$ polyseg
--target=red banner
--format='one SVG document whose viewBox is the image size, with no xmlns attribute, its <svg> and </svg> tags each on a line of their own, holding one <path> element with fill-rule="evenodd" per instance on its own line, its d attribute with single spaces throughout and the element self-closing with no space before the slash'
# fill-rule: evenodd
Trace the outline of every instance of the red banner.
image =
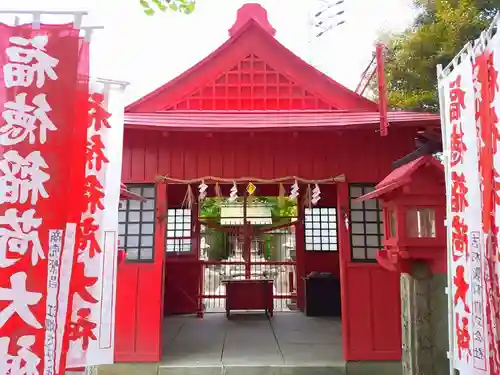
<svg viewBox="0 0 500 375">
<path fill-rule="evenodd" d="M 498 87 L 497 83 L 498 73 L 495 69 L 493 60 L 494 56 L 492 52 L 486 51 L 474 59 L 473 67 L 476 107 L 476 122 L 479 151 L 479 161 L 478 166 L 481 181 L 482 223 L 485 250 L 484 283 L 486 299 L 485 306 L 481 306 L 486 313 L 486 324 L 488 335 L 487 342 L 489 349 L 487 354 L 489 373 L 496 375 L 500 374 L 499 341 L 500 337 L 497 330 L 499 326 L 499 314 L 500 292 L 498 281 L 497 264 L 498 258 L 498 218 L 496 214 L 496 207 L 500 202 L 500 186 L 498 182 L 499 174 L 495 162 L 498 151 L 498 142 L 500 138 L 496 126 L 498 120 L 495 107 L 495 97 Z"/>
<path fill-rule="evenodd" d="M 61 304 L 68 303 L 64 306 L 61 305 L 59 313 L 61 320 L 65 319 L 66 325 L 63 347 L 60 359 L 61 372 L 65 369 L 69 369 L 67 358 L 70 342 L 72 339 L 72 330 L 71 317 L 73 313 L 73 294 L 77 291 L 83 280 L 84 276 L 75 267 L 78 261 L 79 252 L 78 250 L 80 239 L 79 234 L 80 232 L 79 225 L 81 213 L 85 206 L 85 200 L 84 196 L 85 186 L 85 166 L 87 158 L 87 140 L 89 109 L 88 101 L 89 99 L 89 87 L 88 74 L 82 72 L 88 72 L 89 62 L 89 51 L 90 47 L 89 42 L 82 39 L 80 42 L 80 47 L 79 57 L 81 78 L 79 87 L 78 87 L 76 100 L 77 104 L 72 143 L 73 145 L 72 164 L 80 166 L 77 170 L 73 169 L 71 179 L 72 183 L 70 187 L 72 199 L 68 204 L 69 213 L 68 222 L 75 223 L 74 252 L 72 257 L 67 257 L 64 263 L 61 263 L 60 282 L 61 286 L 60 288 Z M 75 198 L 80 196 L 80 200 Z"/>
<path fill-rule="evenodd" d="M 82 114 L 78 104 L 87 89 L 88 59 L 80 62 L 81 42 L 78 31 L 71 25 L 41 25 L 40 29 L 34 30 L 28 25 L 14 27 L 0 25 L 0 269 L 0 374 L 54 374 L 60 371 L 60 358 L 65 339 L 65 315 L 60 308 L 68 303 L 61 291 L 61 266 L 69 256 L 73 259 L 78 200 L 72 194 L 72 189 L 83 185 L 84 163 L 75 156 L 86 151 L 78 140 L 82 133 L 77 131 Z"/>
<path fill-rule="evenodd" d="M 104 108 L 105 94 L 93 91 L 89 96 L 86 106 L 88 113 L 86 128 L 86 150 L 85 161 L 86 167 L 83 196 L 84 200 L 83 205 L 80 210 L 79 224 L 77 232 L 77 254 L 74 265 L 74 275 L 69 302 L 72 307 L 68 322 L 68 334 L 70 342 L 69 355 L 67 362 L 68 367 L 95 365 L 87 356 L 89 349 L 102 349 L 98 341 L 101 331 L 98 319 L 101 312 L 102 284 L 101 275 L 104 270 L 103 251 L 104 243 L 101 216 L 105 209 L 107 164 L 109 165 L 108 152 L 103 141 L 106 130 L 111 128 L 109 121 L 111 114 Z M 114 253 L 113 249 L 107 248 L 107 253 Z M 111 344 L 104 349 L 111 348 Z"/>
</svg>

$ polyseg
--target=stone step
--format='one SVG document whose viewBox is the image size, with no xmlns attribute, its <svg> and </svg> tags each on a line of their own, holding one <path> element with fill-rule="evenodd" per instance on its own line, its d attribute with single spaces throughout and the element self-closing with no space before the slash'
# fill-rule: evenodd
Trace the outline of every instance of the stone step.
<svg viewBox="0 0 500 375">
<path fill-rule="evenodd" d="M 360 361 L 358 362 L 340 362 L 329 365 L 315 365 L 305 366 L 301 365 L 295 366 L 288 365 L 264 366 L 236 365 L 190 366 L 163 366 L 156 363 L 125 363 L 93 367 L 98 370 L 89 375 L 380 375 L 402 375 L 402 367 L 400 361 Z M 68 373 L 67 371 L 66 375 L 85 375 L 85 373 Z"/>
<path fill-rule="evenodd" d="M 306 367 L 298 366 L 211 366 L 209 367 L 159 367 L 158 375 L 346 375 L 345 366 L 310 366 Z"/>
<path fill-rule="evenodd" d="M 125 363 L 101 366 L 97 366 L 97 372 L 92 372 L 91 375 L 255 375 L 368 375 L 402 375 L 401 361 L 358 361 L 360 362 L 335 363 L 331 365 L 311 365 L 307 366 L 299 365 L 294 366 L 288 365 L 265 366 L 235 365 L 191 366 L 168 366 L 151 363 Z M 85 373 L 66 373 L 66 375 L 85 375 Z"/>
<path fill-rule="evenodd" d="M 159 366 L 156 364 L 115 364 L 117 365 L 99 366 L 97 375 L 346 375 L 346 370 L 345 365 L 331 366 L 286 366 L 282 365 L 276 366 L 225 366 L 221 365 L 213 366 Z"/>
</svg>

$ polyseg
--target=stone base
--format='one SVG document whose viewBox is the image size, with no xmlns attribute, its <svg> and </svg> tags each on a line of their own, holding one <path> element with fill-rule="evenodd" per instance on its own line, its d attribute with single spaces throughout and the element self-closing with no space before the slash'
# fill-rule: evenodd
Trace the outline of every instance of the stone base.
<svg viewBox="0 0 500 375">
<path fill-rule="evenodd" d="M 106 366 L 99 366 L 97 375 L 379 375 L 402 375 L 402 369 L 401 362 L 397 361 L 358 361 L 354 362 L 349 362 L 335 366 L 221 366 L 179 366 L 175 367 L 169 366 L 162 366 L 158 364 L 118 364 Z"/>
<path fill-rule="evenodd" d="M 161 366 L 157 364 L 115 364 L 117 365 L 99 366 L 97 375 L 345 375 L 347 374 L 345 365 L 333 366 L 313 366 L 309 367 L 297 366 L 208 366 L 201 367 L 191 366 L 181 366 L 175 367 L 165 366 Z M 357 375 L 357 372 L 350 372 L 349 374 Z M 389 375 L 393 373 L 387 373 Z"/>
<path fill-rule="evenodd" d="M 346 363 L 346 374 L 349 375 L 402 375 L 402 365 L 400 361 L 352 361 Z"/>
</svg>

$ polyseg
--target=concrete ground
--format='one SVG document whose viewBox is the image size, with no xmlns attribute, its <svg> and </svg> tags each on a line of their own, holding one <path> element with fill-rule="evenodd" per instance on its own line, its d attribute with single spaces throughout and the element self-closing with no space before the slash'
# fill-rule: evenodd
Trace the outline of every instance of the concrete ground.
<svg viewBox="0 0 500 375">
<path fill-rule="evenodd" d="M 192 316 L 175 316 L 167 318 L 164 325 L 163 350 L 163 358 L 161 363 L 129 364 L 125 363 L 99 367 L 98 375 L 370 375 L 374 374 L 401 375 L 401 362 L 350 362 L 346 364 L 342 359 L 341 344 L 341 326 L 340 319 L 307 317 L 301 312 L 279 312 L 270 320 L 261 312 L 255 314 L 234 312 L 229 321 L 223 313 L 209 313 L 202 319 Z"/>
<path fill-rule="evenodd" d="M 202 319 L 192 316 L 173 316 L 165 319 L 165 332 L 163 348 L 164 352 L 161 367 L 204 366 L 282 366 L 328 367 L 344 366 L 341 349 L 341 324 L 339 318 L 324 318 L 308 317 L 300 312 L 277 313 L 273 318 L 269 319 L 262 313 L 244 313 L 233 312 L 229 321 L 224 314 L 214 313 L 208 314 Z"/>
</svg>

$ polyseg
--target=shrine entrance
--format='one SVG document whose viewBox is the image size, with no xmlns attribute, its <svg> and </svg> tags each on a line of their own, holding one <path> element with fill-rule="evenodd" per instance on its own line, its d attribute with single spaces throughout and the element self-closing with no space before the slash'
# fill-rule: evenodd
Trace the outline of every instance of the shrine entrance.
<svg viewBox="0 0 500 375">
<path fill-rule="evenodd" d="M 202 267 L 200 306 L 202 312 L 228 312 L 231 307 L 237 310 L 249 310 L 262 309 L 271 315 L 276 311 L 293 311 L 297 309 L 296 300 L 297 295 L 296 248 L 297 201 L 284 196 L 254 196 L 246 191 L 244 197 L 226 200 L 216 197 L 206 198 L 200 205 L 198 221 L 200 226 L 200 259 Z"/>
<path fill-rule="evenodd" d="M 313 366 L 331 368 L 343 368 L 341 322 L 339 316 L 316 316 L 303 312 L 304 288 L 302 277 L 312 270 L 325 270 L 320 267 L 335 267 L 336 251 L 322 251 L 323 247 L 337 249 L 337 242 L 330 237 L 314 237 L 314 228 L 336 234 L 336 184 L 321 185 L 325 195 L 317 206 L 309 207 L 308 200 L 314 187 L 306 183 L 300 185 L 301 195 L 293 197 L 293 181 L 285 186 L 278 183 L 255 184 L 255 191 L 245 182 L 239 183 L 235 189 L 233 184 L 212 184 L 206 188 L 207 196 L 200 194 L 200 185 L 167 184 L 167 216 L 165 222 L 165 298 L 160 371 L 166 371 L 196 364 L 200 366 L 240 366 L 250 362 L 275 366 Z M 305 249 L 317 250 L 306 254 Z"/>
<path fill-rule="evenodd" d="M 195 190 L 189 187 L 182 200 L 180 186 L 169 186 L 169 207 L 166 220 L 166 252 L 165 309 L 165 315 L 195 313 L 200 317 L 207 313 L 226 312 L 229 302 L 228 289 L 234 290 L 231 301 L 239 306 L 233 310 L 262 310 L 271 315 L 278 311 L 293 311 L 297 309 L 297 278 L 296 239 L 299 209 L 297 199 L 278 192 L 279 187 L 265 185 L 254 187 L 260 194 L 247 190 L 239 196 L 230 195 L 229 186 L 223 187 L 228 194 L 203 197 L 186 198 Z M 212 186 L 208 191 L 221 191 L 220 187 Z"/>
</svg>

